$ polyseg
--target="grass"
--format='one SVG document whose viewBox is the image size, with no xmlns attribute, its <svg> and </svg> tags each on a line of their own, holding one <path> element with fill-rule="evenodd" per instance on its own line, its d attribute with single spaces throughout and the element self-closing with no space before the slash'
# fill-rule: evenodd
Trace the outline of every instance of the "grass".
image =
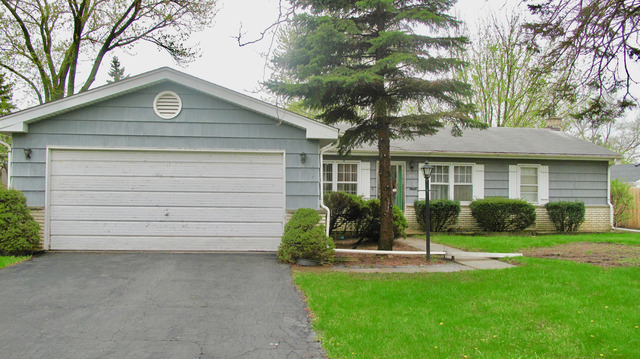
<svg viewBox="0 0 640 359">
<path fill-rule="evenodd" d="M 27 260 L 31 257 L 29 256 L 16 256 L 18 257 L 10 256 L 0 256 L 0 268 L 3 268 L 23 261 Z"/>
<path fill-rule="evenodd" d="M 433 241 L 438 243 L 447 245 L 466 250 L 496 252 L 500 253 L 513 252 L 526 248 L 535 247 L 548 247 L 561 244 L 577 242 L 614 243 L 636 245 L 640 245 L 640 234 L 636 233 L 600 233 L 596 234 L 563 234 L 532 236 L 472 236 L 450 235 L 439 235 L 432 237 Z"/>
<path fill-rule="evenodd" d="M 305 294 L 314 317 L 313 326 L 320 334 L 323 345 L 330 358 L 628 358 L 637 357 L 640 344 L 640 268 L 604 268 L 579 263 L 522 257 L 517 260 L 521 265 L 513 269 L 448 273 L 392 274 L 296 273 L 294 277 L 296 283 Z"/>
</svg>

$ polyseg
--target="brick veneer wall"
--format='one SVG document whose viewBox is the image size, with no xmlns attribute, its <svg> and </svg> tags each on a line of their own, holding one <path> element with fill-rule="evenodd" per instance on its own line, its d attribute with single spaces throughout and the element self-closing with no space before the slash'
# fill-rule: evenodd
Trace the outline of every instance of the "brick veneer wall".
<svg viewBox="0 0 640 359">
<path fill-rule="evenodd" d="M 39 232 L 40 238 L 40 243 L 39 248 L 42 249 L 44 248 L 44 234 L 45 216 L 45 212 L 43 207 L 30 207 L 29 209 L 32 217 L 33 217 L 35 221 L 39 224 L 40 228 Z"/>
<path fill-rule="evenodd" d="M 579 232 L 605 232 L 611 230 L 611 219 L 610 206 L 586 206 L 585 221 L 579 229 Z M 472 216 L 468 205 L 463 205 L 457 222 L 451 227 L 456 231 L 482 231 Z M 527 229 L 542 232 L 554 232 L 555 229 L 549 218 L 546 210 L 544 206 L 536 206 L 536 223 Z M 407 206 L 405 216 L 411 228 L 419 228 L 416 220 L 415 211 L 413 206 Z"/>
</svg>

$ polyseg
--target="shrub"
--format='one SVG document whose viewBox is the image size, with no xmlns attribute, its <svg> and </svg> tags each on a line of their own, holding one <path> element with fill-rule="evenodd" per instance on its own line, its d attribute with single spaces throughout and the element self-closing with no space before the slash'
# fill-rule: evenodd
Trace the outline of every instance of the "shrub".
<svg viewBox="0 0 640 359">
<path fill-rule="evenodd" d="M 535 208 L 532 204 L 520 199 L 489 198 L 472 201 L 470 205 L 472 215 L 480 227 L 487 231 L 498 232 L 523 230 L 533 224 L 536 218 Z"/>
<path fill-rule="evenodd" d="M 26 200 L 23 194 L 19 191 L 11 189 L 0 188 L 0 253 L 7 255 L 14 255 L 30 253 L 37 249 L 40 242 L 39 229 L 39 225 L 32 217 L 26 205 Z"/>
<path fill-rule="evenodd" d="M 363 211 L 365 206 L 365 202 L 361 197 L 343 192 L 331 192 L 324 195 L 324 203 L 330 210 L 330 215 L 329 234 L 333 233 L 338 228 L 342 227 L 346 230 L 345 226 L 356 221 L 363 216 Z"/>
<path fill-rule="evenodd" d="M 362 216 L 356 220 L 354 227 L 355 229 L 355 235 L 360 238 L 375 242 L 379 241 L 380 233 L 380 199 L 372 199 L 367 201 L 366 200 L 362 212 Z M 408 225 L 408 223 L 401 210 L 398 206 L 393 206 L 393 226 L 394 238 L 402 237 L 406 236 L 405 231 Z"/>
<path fill-rule="evenodd" d="M 611 202 L 614 207 L 614 226 L 618 226 L 630 218 L 630 211 L 634 209 L 635 205 L 634 201 L 634 197 L 631 193 L 631 189 L 630 185 L 615 178 L 611 183 L 610 194 L 610 198 Z"/>
<path fill-rule="evenodd" d="M 585 206 L 583 202 L 551 202 L 544 205 L 551 221 L 554 225 L 557 231 L 568 232 L 576 232 L 585 219 Z"/>
<path fill-rule="evenodd" d="M 325 226 L 319 224 L 321 217 L 314 209 L 304 208 L 296 211 L 285 227 L 281 243 L 278 249 L 277 254 L 280 261 L 287 263 L 295 263 L 296 259 L 301 258 L 312 259 L 322 262 L 331 261 L 333 257 L 335 248 L 332 239 L 325 234 Z"/>
<path fill-rule="evenodd" d="M 446 200 L 434 200 L 430 201 L 430 230 L 437 232 L 441 232 L 447 229 L 448 227 L 456 222 L 460 213 L 460 204 L 458 201 Z M 425 220 L 426 201 L 414 201 L 414 207 L 416 219 L 422 231 L 426 231 Z"/>
</svg>

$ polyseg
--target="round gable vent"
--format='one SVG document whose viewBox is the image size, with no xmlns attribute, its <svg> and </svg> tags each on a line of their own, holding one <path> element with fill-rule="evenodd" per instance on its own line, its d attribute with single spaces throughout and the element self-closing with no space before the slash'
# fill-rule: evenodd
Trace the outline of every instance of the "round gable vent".
<svg viewBox="0 0 640 359">
<path fill-rule="evenodd" d="M 171 119 L 177 116 L 180 112 L 182 107 L 182 103 L 180 97 L 175 92 L 169 91 L 165 91 L 160 93 L 155 97 L 153 105 L 154 110 L 156 114 L 160 117 L 164 119 Z"/>
</svg>

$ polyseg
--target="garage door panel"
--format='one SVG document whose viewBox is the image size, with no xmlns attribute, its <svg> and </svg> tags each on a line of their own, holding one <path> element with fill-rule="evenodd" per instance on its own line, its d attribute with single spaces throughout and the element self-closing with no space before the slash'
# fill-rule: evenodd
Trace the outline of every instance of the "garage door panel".
<svg viewBox="0 0 640 359">
<path fill-rule="evenodd" d="M 96 192 L 56 191 L 50 202 L 52 206 L 78 205 L 89 206 L 121 206 L 125 205 L 136 206 L 169 206 L 192 207 L 238 207 L 243 208 L 248 207 L 269 208 L 284 202 L 283 195 L 278 193 L 190 193 L 142 192 Z"/>
<path fill-rule="evenodd" d="M 133 162 L 86 162 L 64 161 L 54 161 L 51 171 L 51 176 L 80 176 L 87 174 L 94 176 L 121 177 L 206 177 L 231 178 L 282 178 L 282 165 L 260 163 L 249 165 L 241 163 L 195 163 Z"/>
<path fill-rule="evenodd" d="M 279 207 L 255 208 L 235 208 L 225 207 L 217 208 L 195 207 L 151 207 L 129 206 L 98 207 L 84 206 L 52 206 L 50 210 L 50 220 L 57 221 L 72 218 L 77 221 L 103 221 L 107 220 L 114 221 L 136 221 L 169 222 L 175 221 L 188 222 L 201 222 L 214 221 L 243 223 L 249 220 L 254 223 L 271 222 L 282 222 L 282 214 Z"/>
<path fill-rule="evenodd" d="M 282 193 L 283 188 L 281 178 L 214 178 L 198 177 L 194 178 L 176 177 L 123 177 L 87 176 L 56 176 L 51 179 L 49 188 L 53 191 L 145 191 L 153 187 L 154 191 L 197 192 L 243 192 Z"/>
<path fill-rule="evenodd" d="M 279 245 L 281 238 L 277 237 L 242 238 L 230 237 L 198 237 L 194 238 L 180 237 L 166 237 L 162 238 L 154 237 L 114 236 L 60 236 L 56 238 L 56 250 L 134 250 L 181 251 L 211 251 L 214 242 L 216 251 L 234 251 L 240 248 L 249 248 L 256 251 L 271 251 Z"/>
<path fill-rule="evenodd" d="M 49 248 L 59 250 L 275 250 L 280 242 L 284 225 L 285 209 L 285 168 L 284 153 L 262 152 L 239 152 L 96 150 L 73 150 L 55 149 L 50 151 L 47 179 L 47 200 Z"/>
<path fill-rule="evenodd" d="M 52 221 L 50 223 L 50 232 L 52 237 L 66 235 L 78 235 L 95 236 L 99 235 L 124 236 L 143 236 L 153 232 L 158 238 L 179 236 L 190 237 L 214 237 L 221 236 L 244 237 L 277 236 L 281 234 L 282 228 L 279 223 L 253 223 L 247 222 L 243 223 L 217 222 L 136 222 L 112 221 L 108 222 L 90 221 L 75 222 L 72 226 L 66 221 Z"/>
<path fill-rule="evenodd" d="M 86 150 L 81 151 L 71 150 L 57 150 L 51 153 L 51 161 L 88 162 L 140 162 L 142 157 L 145 162 L 176 162 L 187 163 L 191 162 L 202 163 L 241 163 L 246 164 L 263 163 L 282 164 L 282 154 L 277 152 L 253 152 L 251 157 L 247 157 L 247 152 L 221 152 L 199 151 L 177 151 L 173 152 L 161 151 L 109 151 L 117 155 L 108 157 L 104 156 L 105 150 Z"/>
</svg>

